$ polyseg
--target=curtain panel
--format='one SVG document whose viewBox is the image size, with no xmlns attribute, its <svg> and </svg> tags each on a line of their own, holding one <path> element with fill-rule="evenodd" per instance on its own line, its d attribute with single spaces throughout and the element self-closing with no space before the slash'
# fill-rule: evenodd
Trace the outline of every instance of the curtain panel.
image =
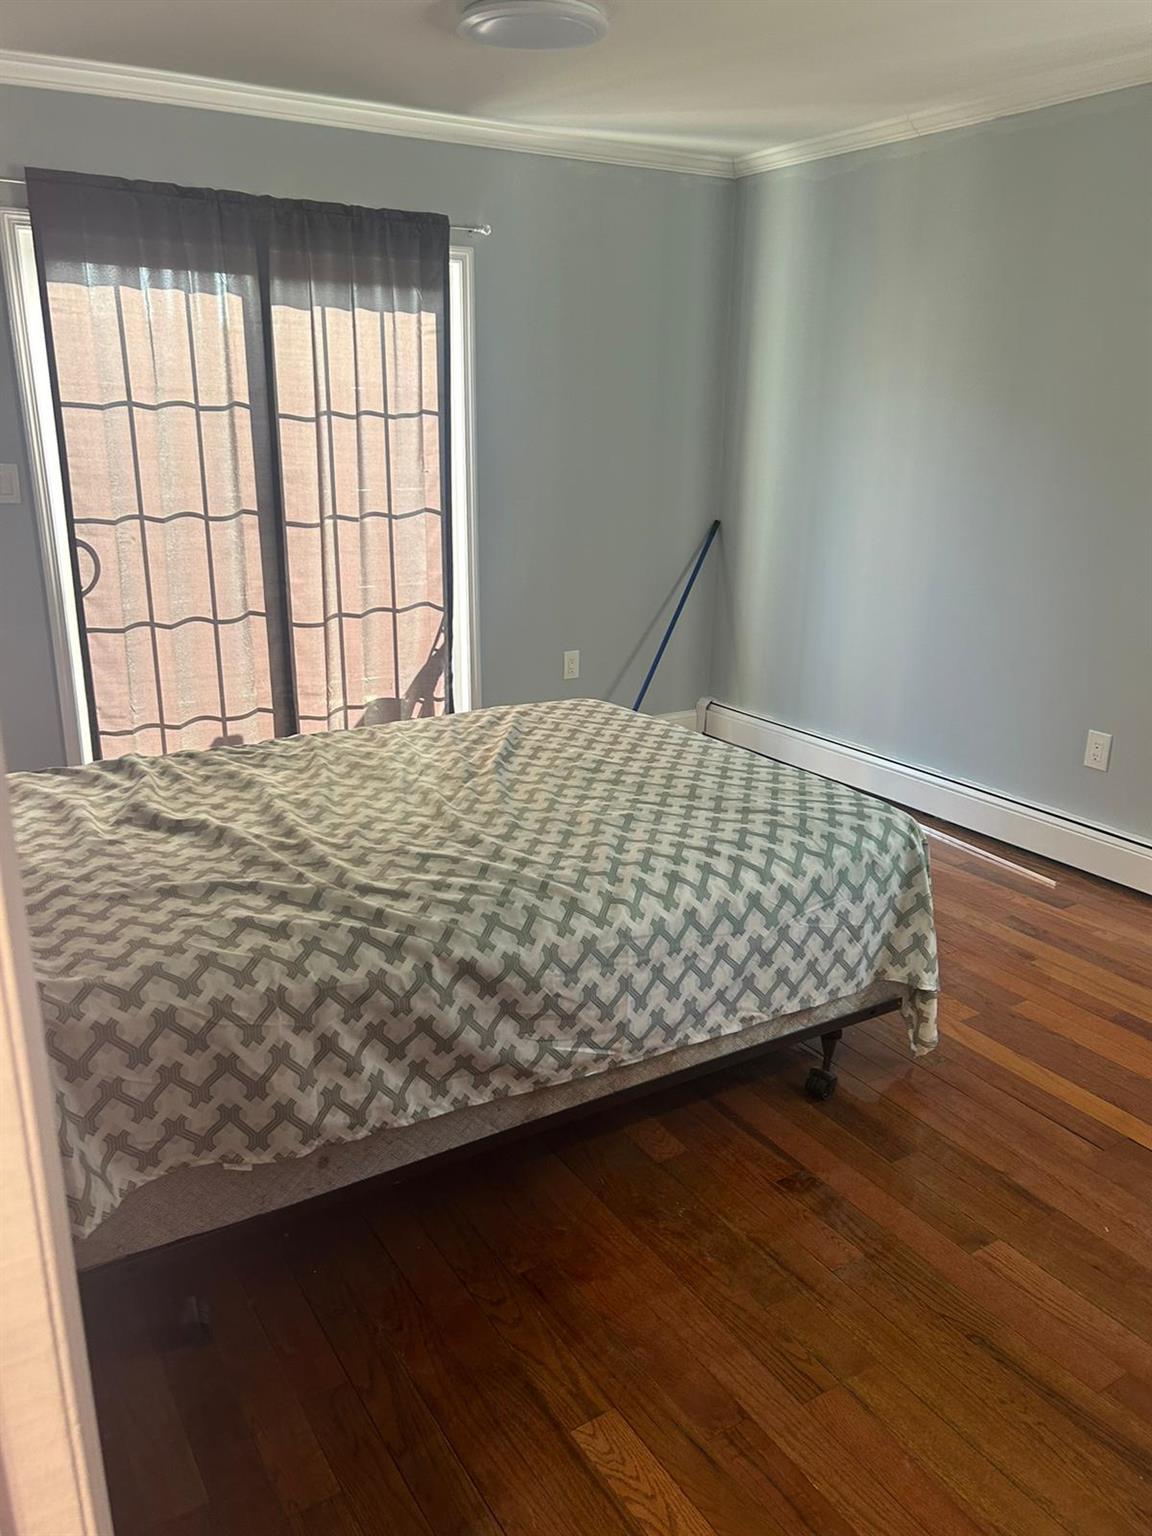
<svg viewBox="0 0 1152 1536">
<path fill-rule="evenodd" d="M 27 180 L 49 343 L 94 745 L 98 755 L 170 752 L 443 712 L 451 707 L 450 549 L 447 291 L 449 231 L 447 217 L 309 203 L 28 169 Z"/>
</svg>

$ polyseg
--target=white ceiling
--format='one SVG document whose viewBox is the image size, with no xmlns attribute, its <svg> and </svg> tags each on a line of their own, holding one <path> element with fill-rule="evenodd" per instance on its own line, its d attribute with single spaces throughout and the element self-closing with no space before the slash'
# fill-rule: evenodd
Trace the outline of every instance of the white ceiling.
<svg viewBox="0 0 1152 1536">
<path fill-rule="evenodd" d="M 454 36 L 457 0 L 2 0 L 0 48 L 120 64 L 568 131 L 586 131 L 732 155 L 862 130 L 871 124 L 981 101 L 1021 102 L 1082 94 L 1076 83 L 1152 78 L 1152 0 L 608 0 L 613 23 L 607 40 L 590 49 L 556 54 L 532 54 L 484 48 Z"/>
</svg>

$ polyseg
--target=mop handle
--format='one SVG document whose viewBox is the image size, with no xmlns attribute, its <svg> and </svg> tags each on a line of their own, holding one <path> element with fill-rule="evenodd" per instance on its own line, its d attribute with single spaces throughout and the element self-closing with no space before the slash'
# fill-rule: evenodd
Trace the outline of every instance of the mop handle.
<svg viewBox="0 0 1152 1536">
<path fill-rule="evenodd" d="M 678 602 L 666 629 L 657 651 L 633 706 L 634 711 L 639 711 L 649 687 L 716 534 L 720 527 L 720 520 L 716 519 L 712 522 Z"/>
</svg>

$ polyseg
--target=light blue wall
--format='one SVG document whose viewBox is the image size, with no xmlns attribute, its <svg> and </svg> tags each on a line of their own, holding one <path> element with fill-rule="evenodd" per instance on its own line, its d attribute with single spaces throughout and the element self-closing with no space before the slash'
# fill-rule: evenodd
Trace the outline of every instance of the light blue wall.
<svg viewBox="0 0 1152 1536">
<path fill-rule="evenodd" d="M 0 89 L 0 175 L 18 175 L 30 164 L 314 199 L 447 212 L 456 221 L 492 223 L 494 235 L 476 246 L 477 445 L 479 612 L 484 702 L 526 701 L 583 693 L 629 702 L 659 635 L 649 632 L 717 506 L 717 452 L 731 241 L 732 185 L 711 179 L 440 144 L 200 111 L 8 87 Z M 34 767 L 61 760 L 46 613 L 30 506 L 0 509 L 0 720 L 10 767 Z M 688 708 L 707 687 L 711 625 L 707 580 L 683 620 L 648 701 L 654 711 Z M 0 460 L 19 460 L 27 482 L 5 325 L 0 343 Z M 583 655 L 580 683 L 562 683 L 562 652 L 577 647 Z"/>
<path fill-rule="evenodd" d="M 730 471 L 713 659 L 713 694 L 775 719 L 1126 832 L 1152 838 L 1152 89 L 1136 89 L 953 133 L 753 177 L 738 186 L 734 377 L 727 449 Z M 1088 728 L 1114 733 L 1113 761 L 1106 775 L 1081 766 Z"/>
<path fill-rule="evenodd" d="M 1152 837 L 1152 450 L 1150 378 L 1152 90 L 1127 91 L 967 130 L 730 183 L 143 104 L 0 88 L 0 175 L 38 164 L 279 194 L 442 210 L 458 220 L 492 221 L 495 235 L 477 246 L 479 571 L 484 699 L 491 703 L 585 692 L 627 701 L 659 634 L 650 629 L 709 518 L 722 510 L 726 527 L 650 697 L 654 710 L 685 708 L 703 691 L 805 728 L 1117 829 Z M 0 509 L 0 723 L 13 767 L 60 760 L 47 621 L 30 507 Z M 5 331 L 0 342 L 0 460 L 24 459 Z M 1116 747 L 1108 775 L 1080 766 L 1088 727 L 1112 731 Z M 561 652 L 582 649 L 581 683 L 562 684 Z"/>
</svg>

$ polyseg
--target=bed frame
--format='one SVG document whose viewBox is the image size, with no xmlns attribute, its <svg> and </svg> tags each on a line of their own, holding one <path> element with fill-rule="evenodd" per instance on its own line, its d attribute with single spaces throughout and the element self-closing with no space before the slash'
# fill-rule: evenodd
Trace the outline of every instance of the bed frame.
<svg viewBox="0 0 1152 1536">
<path fill-rule="evenodd" d="M 750 1062 L 779 1048 L 820 1038 L 822 1063 L 809 1069 L 804 1085 L 806 1095 L 816 1101 L 826 1101 L 834 1094 L 837 1083 L 832 1060 L 846 1028 L 900 1009 L 901 995 L 883 997 L 847 1012 L 712 1057 L 597 1096 L 420 1157 L 402 1165 L 312 1196 L 307 1202 L 314 1208 L 350 1200 L 368 1184 L 382 1186 L 400 1181 L 415 1172 L 429 1171 L 525 1138 L 542 1128 L 554 1128 L 586 1117 L 603 1108 L 630 1102 L 668 1087 Z M 174 1319 L 178 1337 L 191 1345 L 212 1337 L 212 1311 L 206 1299 L 193 1293 L 183 1296 Z M 101 1268 L 142 1259 L 195 1241 L 207 1233 L 195 1233 L 136 1252 L 125 1253 L 98 1263 Z M 249 1217 L 248 1221 L 263 1225 L 280 1216 L 283 1206 Z"/>
<path fill-rule="evenodd" d="M 835 1053 L 844 1032 L 853 1025 L 898 1010 L 905 990 L 892 983 L 878 983 L 852 997 L 672 1051 L 622 1067 L 439 1115 L 412 1125 L 378 1131 L 357 1141 L 324 1145 L 300 1158 L 260 1165 L 243 1174 L 217 1165 L 179 1168 L 137 1189 L 91 1234 L 77 1243 L 77 1265 L 83 1270 L 121 1262 L 185 1242 L 236 1223 L 266 1220 L 297 1204 L 336 1201 L 367 1183 L 386 1184 L 490 1149 L 686 1081 L 753 1061 L 780 1047 L 819 1040 L 822 1060 L 808 1071 L 803 1090 L 814 1101 L 828 1100 L 836 1090 Z"/>
</svg>

